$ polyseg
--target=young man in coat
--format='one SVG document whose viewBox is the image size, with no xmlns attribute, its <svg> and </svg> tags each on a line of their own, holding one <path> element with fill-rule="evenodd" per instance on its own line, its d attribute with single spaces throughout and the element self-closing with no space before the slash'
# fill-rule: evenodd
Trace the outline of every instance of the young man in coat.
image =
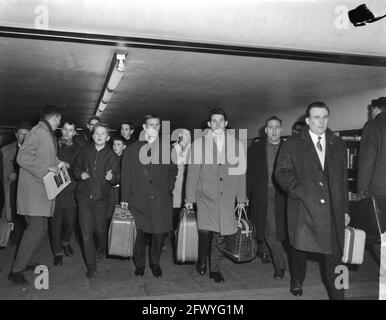
<svg viewBox="0 0 386 320">
<path fill-rule="evenodd" d="M 358 179 L 358 193 L 361 198 L 365 198 L 371 196 L 386 198 L 386 97 L 381 97 L 372 101 L 371 106 L 372 120 L 366 123 L 363 129 L 360 148 Z M 380 258 L 380 243 L 374 245 L 374 250 L 378 258 Z M 382 216 L 381 221 L 386 219 L 386 208 L 380 207 Z"/>
<path fill-rule="evenodd" d="M 26 135 L 30 129 L 29 125 L 26 123 L 20 123 L 15 133 L 16 141 L 1 148 L 1 152 L 3 156 L 3 170 L 4 192 L 4 205 L 3 216 L 14 223 L 14 229 L 11 234 L 11 240 L 13 244 L 18 245 L 21 239 L 25 225 L 24 217 L 20 215 L 17 215 L 16 203 L 17 191 L 17 186 L 19 170 L 19 166 L 16 161 L 16 157 L 19 149 L 23 142 Z"/>
<path fill-rule="evenodd" d="M 276 116 L 272 116 L 266 120 L 265 131 L 267 138 L 256 143 L 249 147 L 248 152 L 247 179 L 247 195 L 249 200 L 250 212 L 250 217 L 255 226 L 257 241 L 259 245 L 259 251 L 263 264 L 266 260 L 270 251 L 275 271 L 274 276 L 275 279 L 282 279 L 285 273 L 286 265 L 285 253 L 281 242 L 286 239 L 285 234 L 285 194 L 274 178 L 273 174 L 276 163 L 277 156 L 281 143 L 282 120 Z"/>
<path fill-rule="evenodd" d="M 27 225 L 21 240 L 13 266 L 8 278 L 12 283 L 24 285 L 28 283 L 23 274 L 24 269 L 33 271 L 37 261 L 36 259 L 42 240 L 47 233 L 48 225 L 48 218 L 52 216 L 54 212 L 55 200 L 48 200 L 45 187 L 43 182 L 43 178 L 47 173 L 52 172 L 57 173 L 59 161 L 57 158 L 55 131 L 59 126 L 61 119 L 61 113 L 60 109 L 54 106 L 45 106 L 41 113 L 41 118 L 38 124 L 31 129 L 20 148 L 17 157 L 17 163 L 20 165 L 17 195 L 17 210 L 18 214 L 24 215 Z"/>
<path fill-rule="evenodd" d="M 319 253 L 323 259 L 325 276 L 327 281 L 327 287 L 331 299 L 344 299 L 344 289 L 337 289 L 334 284 L 336 275 L 335 268 L 342 264 L 342 260 L 345 228 L 345 215 L 348 211 L 348 187 L 346 157 L 346 147 L 344 141 L 335 135 L 328 127 L 329 109 L 324 102 L 313 102 L 306 108 L 306 121 L 307 125 L 299 135 L 294 135 L 282 144 L 277 161 L 275 175 L 276 180 L 288 194 L 287 216 L 289 241 L 291 245 L 291 277 L 290 292 L 295 295 L 302 295 L 303 291 L 302 287 L 306 274 L 307 252 Z"/>
<path fill-rule="evenodd" d="M 75 196 L 76 182 L 72 174 L 72 170 L 69 171 L 71 182 L 62 192 L 58 194 L 55 200 L 55 209 L 53 217 L 50 220 L 52 249 L 54 256 L 53 263 L 55 266 L 63 264 L 63 253 L 68 257 L 70 257 L 74 254 L 70 244 L 71 236 L 74 230 L 76 214 L 76 203 Z M 57 142 L 57 157 L 61 160 L 67 163 L 72 167 L 75 159 L 79 153 L 80 147 L 72 141 L 75 134 L 75 124 L 65 120 L 61 131 L 62 135 Z"/>
<path fill-rule="evenodd" d="M 137 231 L 137 235 L 134 248 L 135 276 L 144 276 L 145 264 L 146 260 L 145 253 L 145 236 L 151 236 L 150 263 L 150 267 L 154 276 L 158 277 L 162 276 L 162 270 L 160 266 L 160 259 L 163 241 L 166 234 L 172 230 L 172 206 L 173 202 L 172 193 L 175 184 L 177 173 L 177 166 L 170 161 L 170 145 L 168 141 L 162 142 L 159 136 L 160 127 L 161 125 L 159 116 L 149 115 L 144 118 L 143 128 L 144 130 L 139 140 L 128 146 L 122 156 L 121 181 L 121 202 L 126 203 L 135 220 Z"/>
<path fill-rule="evenodd" d="M 94 126 L 99 122 L 100 122 L 100 118 L 96 116 L 94 116 L 90 117 L 90 118 L 86 128 L 78 135 L 77 134 L 74 138 L 74 142 L 80 146 L 81 147 L 83 147 L 89 144 L 94 142 L 92 137 L 93 133 Z"/>
<path fill-rule="evenodd" d="M 225 281 L 220 268 L 226 236 L 236 233 L 235 204 L 237 200 L 237 208 L 243 208 L 246 201 L 246 154 L 242 143 L 226 130 L 228 122 L 224 110 L 218 108 L 211 111 L 207 123 L 210 129 L 201 137 L 195 140 L 192 146 L 191 157 L 192 163 L 188 165 L 188 172 L 186 186 L 185 206 L 189 209 L 193 209 L 193 203 L 197 204 L 197 220 L 199 232 L 199 254 L 196 266 L 197 272 L 202 275 L 206 273 L 208 257 L 210 269 L 209 276 L 216 282 Z M 231 163 L 230 158 L 238 158 L 237 164 Z"/>
</svg>

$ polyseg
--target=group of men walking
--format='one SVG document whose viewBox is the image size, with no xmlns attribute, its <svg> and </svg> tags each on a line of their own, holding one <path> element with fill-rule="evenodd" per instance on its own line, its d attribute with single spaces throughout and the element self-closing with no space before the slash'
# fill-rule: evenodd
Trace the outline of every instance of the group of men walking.
<svg viewBox="0 0 386 320">
<path fill-rule="evenodd" d="M 155 115 L 146 116 L 143 123 L 143 134 L 138 141 L 131 141 L 132 129 L 128 123 L 126 138 L 130 143 L 114 140 L 112 149 L 107 143 L 111 129 L 96 118 L 89 132 L 80 137 L 81 143 L 76 143 L 74 124 L 64 122 L 61 139 L 56 143 L 54 132 L 61 122 L 61 111 L 53 106 L 45 107 L 41 114 L 41 120 L 25 137 L 16 156 L 19 173 L 17 189 L 17 212 L 26 217 L 27 224 L 9 278 L 12 282 L 26 284 L 23 271 L 33 268 L 40 244 L 47 232 L 49 216 L 52 230 L 60 237 L 53 240 L 54 265 L 62 264 L 63 251 L 68 256 L 72 255 L 69 239 L 72 229 L 68 226 L 66 234 L 61 234 L 62 225 L 74 225 L 75 209 L 77 205 L 88 279 L 97 275 L 97 263 L 106 255 L 106 234 L 111 209 L 112 189 L 120 187 L 120 195 L 112 200 L 127 206 L 135 219 L 137 234 L 134 250 L 135 276 L 143 276 L 146 268 L 145 239 L 150 238 L 150 269 L 155 277 L 162 276 L 160 257 L 168 234 L 175 229 L 180 207 L 196 208 L 199 234 L 199 253 L 196 269 L 200 275 L 206 274 L 209 265 L 209 277 L 216 282 L 225 282 L 221 269 L 225 237 L 237 231 L 234 209 L 249 205 L 249 216 L 255 227 L 260 256 L 264 262 L 273 261 L 275 279 L 282 279 L 285 274 L 288 253 L 291 276 L 290 292 L 302 296 L 308 253 L 318 253 L 323 261 L 327 288 L 331 299 L 344 299 L 344 291 L 335 287 L 335 268 L 342 263 L 345 224 L 349 222 L 348 186 L 345 143 L 328 128 L 330 109 L 324 102 L 314 102 L 306 107 L 305 127 L 299 132 L 282 142 L 282 120 L 274 115 L 265 122 L 266 138 L 249 147 L 247 155 L 243 143 L 227 130 L 228 120 L 223 109 L 211 109 L 207 123 L 209 129 L 191 143 L 189 130 L 182 130 L 172 149 L 178 161 L 164 161 L 163 154 L 171 155 L 169 146 L 160 135 L 161 119 Z M 381 173 L 374 175 L 386 165 L 381 154 L 386 150 L 384 127 L 381 123 L 386 110 L 385 97 L 373 101 L 372 108 L 377 110 L 376 119 L 365 126 L 361 149 L 359 187 L 366 195 L 385 192 Z M 58 196 L 56 201 L 47 199 L 42 177 L 50 171 L 57 172 L 59 162 L 64 162 L 71 174 L 75 184 Z M 238 165 L 244 161 L 246 170 L 234 170 L 235 163 L 229 155 L 238 150 Z M 363 154 L 366 148 L 372 150 Z"/>
</svg>

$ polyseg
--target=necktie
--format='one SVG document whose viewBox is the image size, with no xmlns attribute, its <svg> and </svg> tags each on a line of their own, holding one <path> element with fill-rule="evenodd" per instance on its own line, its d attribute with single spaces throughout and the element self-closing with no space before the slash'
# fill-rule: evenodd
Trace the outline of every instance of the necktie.
<svg viewBox="0 0 386 320">
<path fill-rule="evenodd" d="M 322 137 L 318 136 L 317 148 L 318 148 L 321 153 L 323 150 L 321 143 L 321 138 Z"/>
</svg>

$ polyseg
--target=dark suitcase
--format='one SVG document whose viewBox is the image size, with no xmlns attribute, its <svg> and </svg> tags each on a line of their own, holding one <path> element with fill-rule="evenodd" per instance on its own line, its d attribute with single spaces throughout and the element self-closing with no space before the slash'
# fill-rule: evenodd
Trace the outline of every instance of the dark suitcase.
<svg viewBox="0 0 386 320">
<path fill-rule="evenodd" d="M 256 256 L 255 243 L 254 239 L 255 237 L 255 232 L 253 224 L 248 220 L 244 207 L 242 210 L 238 210 L 236 215 L 237 217 L 237 231 L 235 234 L 231 235 L 225 237 L 225 248 L 223 252 L 226 257 L 235 262 L 248 262 L 254 260 Z"/>
<path fill-rule="evenodd" d="M 193 210 L 183 209 L 180 215 L 180 219 L 177 231 L 177 248 L 176 257 L 178 262 L 193 262 L 197 261 L 198 255 L 198 230 L 195 212 Z"/>
<path fill-rule="evenodd" d="M 386 197 L 373 197 L 375 196 L 357 201 L 350 202 L 350 226 L 354 228 L 363 230 L 366 234 L 366 244 L 372 244 L 380 242 L 380 234 L 386 231 Z"/>
<path fill-rule="evenodd" d="M 135 221 L 129 210 L 125 210 L 121 208 L 118 204 L 115 208 L 109 230 L 108 245 L 108 251 L 109 255 L 112 255 L 125 257 L 129 257 L 133 256 L 133 251 L 135 243 L 136 235 L 136 230 Z"/>
</svg>

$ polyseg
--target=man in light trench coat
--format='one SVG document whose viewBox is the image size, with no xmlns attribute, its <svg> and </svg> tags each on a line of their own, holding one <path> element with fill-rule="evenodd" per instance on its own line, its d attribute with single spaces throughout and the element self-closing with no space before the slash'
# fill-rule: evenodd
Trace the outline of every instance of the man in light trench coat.
<svg viewBox="0 0 386 320">
<path fill-rule="evenodd" d="M 244 207 L 246 200 L 246 160 L 245 149 L 240 141 L 233 135 L 226 131 L 227 121 L 225 112 L 221 109 L 214 109 L 210 113 L 207 123 L 210 129 L 201 137 L 194 141 L 191 153 L 191 162 L 188 167 L 186 190 L 185 207 L 189 209 L 193 208 L 193 203 L 197 204 L 197 220 L 199 232 L 199 252 L 196 268 L 199 274 L 203 275 L 206 273 L 208 256 L 210 269 L 209 276 L 216 282 L 225 281 L 220 269 L 220 263 L 223 257 L 223 253 L 225 236 L 236 233 L 235 204 L 240 208 Z M 237 164 L 231 159 L 238 155 Z"/>
</svg>

